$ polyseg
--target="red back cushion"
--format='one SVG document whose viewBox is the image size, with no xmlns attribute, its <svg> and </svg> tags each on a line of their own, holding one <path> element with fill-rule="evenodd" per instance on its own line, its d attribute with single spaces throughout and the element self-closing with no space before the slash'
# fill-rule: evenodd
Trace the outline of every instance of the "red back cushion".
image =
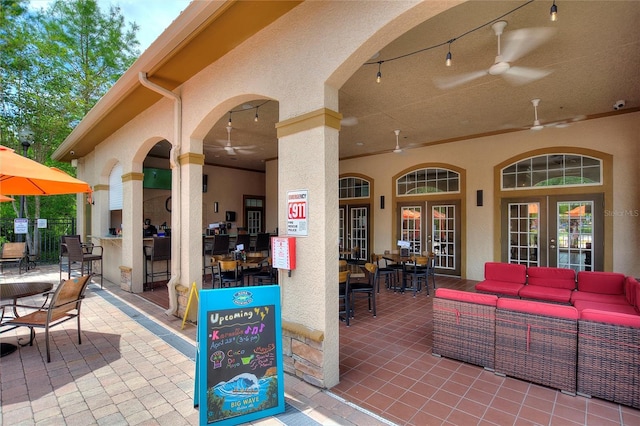
<svg viewBox="0 0 640 426">
<path fill-rule="evenodd" d="M 575 271 L 573 269 L 549 267 L 529 267 L 527 270 L 528 277 L 527 282 L 530 285 L 535 285 L 573 290 L 575 289 L 576 285 Z"/>
<path fill-rule="evenodd" d="M 637 304 L 636 299 L 637 298 L 636 294 L 638 282 L 634 277 L 628 276 L 625 281 L 625 294 L 627 302 L 631 305 L 637 308 Z"/>
<path fill-rule="evenodd" d="M 579 271 L 577 275 L 577 284 L 578 290 L 592 293 L 607 294 L 624 294 L 624 289 L 625 275 L 621 273 L 594 271 Z"/>
<path fill-rule="evenodd" d="M 498 298 L 497 308 L 501 309 L 514 311 L 538 315 L 577 320 L 579 316 L 577 309 L 572 306 L 561 305 L 549 303 L 539 302 L 508 298 Z"/>
<path fill-rule="evenodd" d="M 492 306 L 496 306 L 498 298 L 496 295 L 482 294 L 451 289 L 443 288 L 437 288 L 436 290 L 435 297 L 440 298 L 459 301 Z"/>
<path fill-rule="evenodd" d="M 485 265 L 485 279 L 488 280 L 508 282 L 523 284 L 526 282 L 526 265 L 512 264 L 496 262 L 487 262 Z"/>
</svg>

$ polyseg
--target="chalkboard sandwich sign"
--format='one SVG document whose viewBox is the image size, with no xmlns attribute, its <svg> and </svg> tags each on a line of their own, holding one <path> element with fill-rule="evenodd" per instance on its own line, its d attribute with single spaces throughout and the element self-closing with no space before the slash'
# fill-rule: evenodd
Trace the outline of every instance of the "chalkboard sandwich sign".
<svg viewBox="0 0 640 426">
<path fill-rule="evenodd" d="M 200 291 L 198 315 L 198 351 L 196 357 L 196 388 L 193 400 L 200 410 L 200 424 L 238 424 L 284 412 L 284 383 L 283 376 L 280 295 L 280 288 L 276 285 L 207 290 Z"/>
</svg>

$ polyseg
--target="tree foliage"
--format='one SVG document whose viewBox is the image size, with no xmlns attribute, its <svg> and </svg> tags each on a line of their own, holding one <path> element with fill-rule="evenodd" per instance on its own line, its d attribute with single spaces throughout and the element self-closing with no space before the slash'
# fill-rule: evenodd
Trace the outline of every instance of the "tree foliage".
<svg viewBox="0 0 640 426">
<path fill-rule="evenodd" d="M 0 0 L 2 11 L 0 17 L 0 119 L 0 144 L 11 147 L 21 154 L 23 149 L 18 136 L 20 130 L 28 126 L 34 134 L 34 143 L 28 150 L 29 157 L 44 164 L 57 167 L 75 175 L 69 164 L 51 161 L 51 155 L 71 131 L 135 60 L 139 54 L 136 33 L 139 29 L 135 23 L 126 23 L 118 6 L 111 6 L 107 12 L 100 10 L 96 0 L 56 0 L 45 9 L 30 11 L 28 0 Z M 75 216 L 75 195 L 45 197 L 27 197 L 27 217 Z M 18 214 L 17 203 L 4 203 L 0 208 L 1 217 L 10 217 Z"/>
</svg>

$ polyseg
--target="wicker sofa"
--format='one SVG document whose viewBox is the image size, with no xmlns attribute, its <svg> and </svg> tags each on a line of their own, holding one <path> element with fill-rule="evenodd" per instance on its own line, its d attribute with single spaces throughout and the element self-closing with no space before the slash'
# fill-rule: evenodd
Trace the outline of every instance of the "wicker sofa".
<svg viewBox="0 0 640 426">
<path fill-rule="evenodd" d="M 597 397 L 640 409 L 640 284 L 635 278 L 609 272 L 581 271 L 576 274 L 576 281 L 571 285 L 571 272 L 560 268 L 528 268 L 527 279 L 521 284 L 521 274 L 516 269 L 493 262 L 488 266 L 490 281 L 476 285 L 477 293 L 462 292 L 457 290 L 437 289 L 434 301 L 434 334 L 433 351 L 435 355 L 440 355 L 491 368 L 491 359 L 496 372 L 556 388 L 571 394 Z M 496 277 L 504 278 L 512 274 L 512 286 L 502 284 L 492 285 Z M 482 357 L 476 358 L 468 354 L 478 346 L 485 348 Z M 494 345 L 494 356 L 487 355 L 487 346 Z M 567 300 L 566 291 L 550 291 L 545 289 L 558 288 L 570 291 Z M 496 297 L 495 306 L 488 300 L 479 297 Z M 519 285 L 518 296 L 514 296 L 513 289 Z M 509 287 L 505 294 L 494 291 Z M 525 291 L 528 286 L 542 287 Z M 487 325 L 493 316 L 495 323 Z"/>
</svg>

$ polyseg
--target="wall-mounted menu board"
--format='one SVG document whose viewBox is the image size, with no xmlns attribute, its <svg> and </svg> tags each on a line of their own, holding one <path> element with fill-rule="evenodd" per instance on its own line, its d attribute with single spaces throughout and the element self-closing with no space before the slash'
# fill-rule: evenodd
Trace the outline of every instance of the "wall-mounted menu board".
<svg viewBox="0 0 640 426">
<path fill-rule="evenodd" d="M 196 385 L 194 401 L 200 410 L 200 424 L 237 424 L 284 412 L 284 390 L 281 329 L 280 288 L 276 285 L 205 290 L 200 291 L 198 315 L 198 350 L 196 358 Z"/>
</svg>

